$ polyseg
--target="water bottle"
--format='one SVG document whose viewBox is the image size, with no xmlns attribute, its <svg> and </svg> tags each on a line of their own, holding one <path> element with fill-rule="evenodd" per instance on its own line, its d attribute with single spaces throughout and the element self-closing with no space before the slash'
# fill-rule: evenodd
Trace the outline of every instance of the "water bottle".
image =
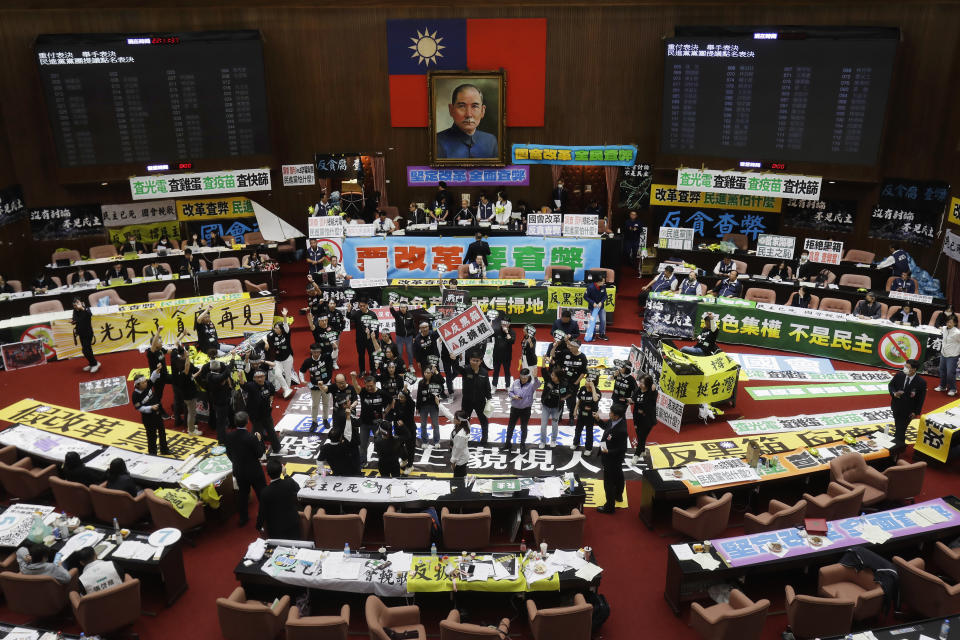
<svg viewBox="0 0 960 640">
<path fill-rule="evenodd" d="M 945 618 L 942 623 L 940 628 L 939 637 L 940 640 L 947 640 L 950 632 L 950 618 Z"/>
<path fill-rule="evenodd" d="M 344 558 L 349 558 L 350 554 L 350 546 L 348 542 L 346 542 L 344 547 L 344 551 L 343 552 Z"/>
<path fill-rule="evenodd" d="M 431 558 L 436 559 L 437 555 L 437 547 L 435 543 L 433 543 L 432 542 L 430 551 L 431 555 Z"/>
<path fill-rule="evenodd" d="M 521 540 L 520 549 L 520 553 L 524 555 L 525 555 L 527 551 L 527 547 L 526 543 L 525 538 Z"/>
<path fill-rule="evenodd" d="M 114 534 L 118 534 L 120 533 L 120 529 L 119 525 L 118 520 L 115 516 L 113 519 Z"/>
</svg>

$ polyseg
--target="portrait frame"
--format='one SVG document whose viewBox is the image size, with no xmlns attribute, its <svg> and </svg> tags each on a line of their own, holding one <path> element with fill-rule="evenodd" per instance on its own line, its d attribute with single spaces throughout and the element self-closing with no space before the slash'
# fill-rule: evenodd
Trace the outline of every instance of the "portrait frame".
<svg viewBox="0 0 960 640">
<path fill-rule="evenodd" d="M 428 86 L 429 152 L 429 163 L 436 167 L 482 167 L 505 166 L 508 146 L 505 136 L 506 127 L 505 104 L 506 79 L 503 69 L 496 71 L 432 71 L 427 74 Z M 448 157 L 438 140 L 438 134 L 456 127 L 448 109 L 452 90 L 461 84 L 473 84 L 482 89 L 485 113 L 477 128 L 478 132 L 496 136 L 497 148 L 493 156 L 469 157 Z M 490 95 L 492 90 L 497 95 Z"/>
</svg>

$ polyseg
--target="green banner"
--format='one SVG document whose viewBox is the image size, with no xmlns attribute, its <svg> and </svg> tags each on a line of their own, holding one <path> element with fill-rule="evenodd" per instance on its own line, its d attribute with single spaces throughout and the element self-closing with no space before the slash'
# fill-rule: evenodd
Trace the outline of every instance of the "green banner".
<svg viewBox="0 0 960 640">
<path fill-rule="evenodd" d="M 909 359 L 924 360 L 935 352 L 934 345 L 939 343 L 939 333 L 932 330 L 928 332 L 916 328 L 858 321 L 851 316 L 843 317 L 827 312 L 810 311 L 775 305 L 758 306 L 754 302 L 720 297 L 714 302 L 700 301 L 697 306 L 695 326 L 702 326 L 703 313 L 710 312 L 717 314 L 719 331 L 718 342 L 730 344 L 743 344 L 830 358 L 878 367 L 899 368 Z"/>
<path fill-rule="evenodd" d="M 556 317 L 556 312 L 547 307 L 547 287 L 529 287 L 505 288 L 473 286 L 469 290 L 472 302 L 479 304 L 483 311 L 493 308 L 504 313 L 513 324 L 522 323 L 551 324 Z M 381 304 L 396 304 L 404 301 L 412 305 L 421 305 L 427 307 L 441 304 L 441 290 L 439 286 L 413 287 L 388 286 L 383 289 Z"/>
<path fill-rule="evenodd" d="M 888 383 L 851 383 L 847 384 L 785 385 L 781 386 L 749 387 L 744 388 L 754 400 L 775 400 L 867 395 L 880 395 L 888 393 Z"/>
</svg>

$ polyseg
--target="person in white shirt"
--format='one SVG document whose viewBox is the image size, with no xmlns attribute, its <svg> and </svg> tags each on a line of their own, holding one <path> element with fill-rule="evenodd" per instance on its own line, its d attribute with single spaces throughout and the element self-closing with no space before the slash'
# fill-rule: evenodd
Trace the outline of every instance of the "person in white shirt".
<svg viewBox="0 0 960 640">
<path fill-rule="evenodd" d="M 506 199 L 504 192 L 498 192 L 498 199 L 494 207 L 496 224 L 501 225 L 508 225 L 511 219 L 512 207 L 512 203 Z"/>
<path fill-rule="evenodd" d="M 328 273 L 334 273 L 338 284 L 341 284 L 343 281 L 352 278 L 346 272 L 342 264 L 339 263 L 339 258 L 335 255 L 330 255 L 330 262 L 323 267 L 323 272 Z"/>
<path fill-rule="evenodd" d="M 453 477 L 465 477 L 469 460 L 468 444 L 470 436 L 470 430 L 469 421 L 466 417 L 463 411 L 457 411 L 454 415 L 454 427 L 451 435 L 452 449 L 450 457 L 450 461 L 453 468 Z"/>
<path fill-rule="evenodd" d="M 385 211 L 379 211 L 379 217 L 375 222 L 375 232 L 379 234 L 381 233 L 386 234 L 392 233 L 395 229 L 394 221 L 388 217 Z"/>
<path fill-rule="evenodd" d="M 724 255 L 721 260 L 716 265 L 713 270 L 714 275 L 725 275 L 737 267 L 729 255 Z"/>
<path fill-rule="evenodd" d="M 946 391 L 949 396 L 956 396 L 956 375 L 958 360 L 960 356 L 960 331 L 957 327 L 957 318 L 955 314 L 947 318 L 946 323 L 941 330 L 942 334 L 941 354 L 939 368 L 940 382 L 934 391 L 941 392 Z"/>
<path fill-rule="evenodd" d="M 75 551 L 73 556 L 79 563 L 82 568 L 79 580 L 83 591 L 88 594 L 102 591 L 121 584 L 122 580 L 113 562 L 109 561 L 99 560 L 93 547 L 88 546 Z"/>
</svg>

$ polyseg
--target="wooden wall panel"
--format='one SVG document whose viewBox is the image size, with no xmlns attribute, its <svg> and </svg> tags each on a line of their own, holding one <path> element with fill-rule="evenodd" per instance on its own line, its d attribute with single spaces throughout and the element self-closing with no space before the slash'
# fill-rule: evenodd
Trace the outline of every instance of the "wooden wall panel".
<svg viewBox="0 0 960 640">
<path fill-rule="evenodd" d="M 164 31 L 258 28 L 264 37 L 275 168 L 284 163 L 308 162 L 316 151 L 382 152 L 385 157 L 389 202 L 404 211 L 406 202 L 428 198 L 433 189 L 407 189 L 404 167 L 426 162 L 427 130 L 389 127 L 385 35 L 387 19 L 427 17 L 547 17 L 548 23 L 545 127 L 508 129 L 509 141 L 576 144 L 637 143 L 642 159 L 653 159 L 657 152 L 662 74 L 661 40 L 679 24 L 733 24 L 894 25 L 902 28 L 903 38 L 879 175 L 957 179 L 960 129 L 951 108 L 957 102 L 960 79 L 960 4 L 922 0 L 910 2 L 769 2 L 607 2 L 589 3 L 482 1 L 467 8 L 420 7 L 408 2 L 358 2 L 348 8 L 320 0 L 273 3 L 239 0 L 227 7 L 214 2 L 177 3 L 143 0 L 133 9 L 116 0 L 77 5 L 10 0 L 0 10 L 0 74 L 2 124 L 8 144 L 0 138 L 0 176 L 23 184 L 28 203 L 37 206 L 89 202 L 122 202 L 130 200 L 126 183 L 61 186 L 53 178 L 56 161 L 32 53 L 32 41 L 40 33 L 130 31 Z M 319 197 L 317 188 L 280 188 L 253 197 L 297 226 L 304 227 L 305 208 Z M 28 250 L 3 251 L 0 270 L 20 275 L 32 270 L 55 248 L 39 243 Z M 511 189 L 511 196 L 537 206 L 547 198 L 551 184 L 550 168 L 533 167 L 531 187 Z M 858 237 L 848 240 L 874 250 L 885 245 L 865 238 L 871 188 L 866 185 Z M 0 229 L 0 242 L 22 241 L 23 229 Z M 12 170 L 4 171 L 3 152 L 12 158 Z"/>
</svg>

